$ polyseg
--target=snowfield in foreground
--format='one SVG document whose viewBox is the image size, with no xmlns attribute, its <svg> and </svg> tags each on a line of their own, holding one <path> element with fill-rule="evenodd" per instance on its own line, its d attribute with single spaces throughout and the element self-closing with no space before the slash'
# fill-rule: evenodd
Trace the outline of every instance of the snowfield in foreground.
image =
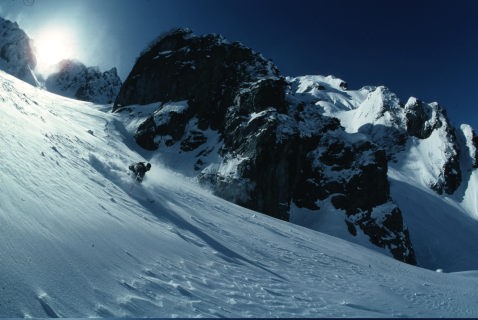
<svg viewBox="0 0 478 320">
<path fill-rule="evenodd" d="M 197 186 L 195 181 L 166 169 L 159 160 L 137 147 L 122 124 L 121 114 L 110 114 L 110 106 L 100 106 L 62 98 L 34 88 L 1 72 L 0 81 L 0 317 L 197 317 L 343 317 L 472 317 L 478 315 L 478 271 L 455 273 L 440 273 L 404 264 L 366 248 L 245 209 L 218 198 Z M 129 163 L 141 160 L 151 161 L 153 166 L 142 185 L 134 183 L 127 171 Z"/>
</svg>

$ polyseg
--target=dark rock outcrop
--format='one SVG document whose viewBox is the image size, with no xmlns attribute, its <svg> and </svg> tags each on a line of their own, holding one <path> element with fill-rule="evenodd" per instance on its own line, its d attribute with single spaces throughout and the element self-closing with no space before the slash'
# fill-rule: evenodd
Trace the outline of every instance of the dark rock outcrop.
<svg viewBox="0 0 478 320">
<path fill-rule="evenodd" d="M 196 36 L 186 29 L 176 29 L 159 37 L 142 54 L 121 89 L 112 109 L 117 112 L 141 113 L 141 106 L 132 109 L 131 105 L 158 103 L 157 109 L 150 113 L 138 127 L 135 137 L 139 145 L 150 150 L 177 147 L 178 152 L 191 154 L 195 161 L 191 163 L 200 182 L 209 186 L 217 195 L 241 205 L 283 220 L 290 220 L 291 208 L 304 208 L 320 215 L 327 206 L 343 216 L 343 227 L 356 234 L 358 230 L 369 237 L 372 243 L 389 251 L 396 258 L 409 263 L 415 263 L 414 252 L 399 209 L 391 200 L 387 176 L 387 158 L 385 150 L 373 142 L 359 140 L 344 131 L 338 119 L 323 115 L 320 107 L 311 102 L 297 101 L 289 93 L 291 83 L 283 78 L 271 61 L 238 43 L 230 43 L 216 35 Z M 346 83 L 338 81 L 336 91 L 346 90 Z"/>
<path fill-rule="evenodd" d="M 387 161 L 397 162 L 401 156 L 413 144 L 429 157 L 431 157 L 428 171 L 426 179 L 429 187 L 439 194 L 454 194 L 462 182 L 462 175 L 460 163 L 460 148 L 455 130 L 451 124 L 444 109 L 436 103 L 425 103 L 412 97 L 403 105 L 395 94 L 384 86 L 362 88 L 361 92 L 366 94 L 365 99 L 354 109 L 349 112 L 354 114 L 354 121 L 348 121 L 347 131 L 352 132 L 356 131 L 366 136 L 368 140 L 376 144 L 386 151 Z M 436 145 L 425 151 L 421 146 L 424 140 L 434 140 Z M 315 96 L 311 90 L 310 95 Z"/>
<path fill-rule="evenodd" d="M 472 162 L 473 168 L 478 168 L 478 137 L 475 132 L 476 131 L 472 130 L 471 141 L 472 149 L 473 149 L 471 157 L 472 157 Z"/>
<path fill-rule="evenodd" d="M 34 70 L 36 66 L 36 60 L 33 48 L 32 41 L 23 30 L 19 28 L 18 24 L 2 18 L 0 18 L 0 69 L 32 85 L 37 86 L 38 83 L 32 70 Z"/>
<path fill-rule="evenodd" d="M 136 63 L 121 89 L 114 103 L 113 111 L 118 111 L 123 106 L 134 104 L 147 104 L 157 102 L 188 100 L 193 113 L 199 117 L 201 128 L 210 127 L 214 129 L 219 129 L 223 127 L 225 113 L 242 87 L 263 77 L 279 77 L 279 71 L 272 63 L 250 49 L 236 42 L 228 44 L 220 35 L 193 36 L 192 31 L 188 29 L 176 29 L 161 36 L 153 42 L 147 50 L 138 58 Z"/>
<path fill-rule="evenodd" d="M 102 73 L 97 67 L 87 67 L 81 62 L 74 60 L 62 60 L 57 66 L 58 71 L 49 75 L 45 82 L 45 86 L 48 91 L 64 96 L 84 101 L 88 101 L 100 104 L 108 104 L 113 102 L 119 91 L 122 84 L 117 72 L 116 67 Z"/>
<path fill-rule="evenodd" d="M 435 112 L 421 101 L 416 99 L 410 99 L 405 106 L 406 127 L 407 131 L 410 136 L 414 136 L 421 139 L 425 139 L 429 137 L 433 131 L 441 127 L 442 123 Z"/>
<path fill-rule="evenodd" d="M 445 110 L 435 103 L 431 104 L 426 104 L 414 98 L 410 98 L 404 108 L 404 112 L 406 119 L 406 127 L 409 135 L 422 139 L 426 139 L 430 137 L 433 132 L 437 132 L 442 133 L 442 140 L 446 145 L 445 158 L 439 175 L 436 181 L 429 186 L 441 195 L 444 192 L 448 194 L 453 194 L 461 184 L 462 176 L 460 165 L 460 151 L 458 147 L 457 139 L 455 131 L 448 118 Z"/>
</svg>

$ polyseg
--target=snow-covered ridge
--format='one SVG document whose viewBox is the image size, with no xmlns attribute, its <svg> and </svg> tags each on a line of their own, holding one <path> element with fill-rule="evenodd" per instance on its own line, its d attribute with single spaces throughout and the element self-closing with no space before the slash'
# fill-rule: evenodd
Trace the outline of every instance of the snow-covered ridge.
<svg viewBox="0 0 478 320">
<path fill-rule="evenodd" d="M 421 163 L 420 175 L 412 174 L 414 180 L 441 193 L 453 194 L 462 183 L 468 183 L 461 178 L 466 176 L 461 172 L 473 170 L 469 163 L 476 163 L 477 155 L 474 148 L 475 143 L 472 129 L 465 125 L 465 132 L 458 128 L 454 128 L 448 119 L 445 110 L 436 103 L 425 103 L 412 96 L 404 105 L 394 93 L 385 87 L 365 87 L 358 90 L 341 90 L 337 85 L 338 80 L 329 77 L 307 76 L 293 79 L 289 79 L 294 103 L 302 103 L 315 105 L 320 107 L 324 115 L 337 118 L 348 133 L 357 133 L 379 145 L 387 151 L 389 157 L 403 166 L 407 166 L 405 158 L 412 158 Z M 456 135 L 464 135 L 465 139 L 461 144 Z M 460 154 L 466 154 L 468 158 L 460 162 Z"/>
<path fill-rule="evenodd" d="M 109 104 L 114 101 L 121 87 L 122 82 L 117 74 L 116 67 L 102 73 L 98 67 L 87 67 L 81 62 L 73 60 L 63 60 L 54 68 L 58 70 L 49 75 L 45 81 L 45 86 L 48 91 L 64 96 L 84 101 L 88 101 L 100 104 Z"/>
<path fill-rule="evenodd" d="M 329 77 L 312 76 L 287 79 L 291 85 L 291 92 L 288 99 L 295 105 L 316 106 L 323 115 L 337 118 L 347 132 L 355 134 L 358 139 L 374 142 L 387 152 L 392 197 L 402 211 L 405 223 L 409 227 L 412 244 L 416 252 L 418 264 L 430 268 L 438 268 L 442 266 L 449 270 L 456 270 L 462 267 L 473 269 L 477 263 L 474 258 L 470 258 L 469 252 L 478 249 L 474 240 L 478 235 L 477 226 L 478 211 L 477 198 L 478 183 L 476 165 L 478 140 L 472 128 L 468 125 L 463 125 L 459 128 L 454 128 L 448 120 L 445 110 L 436 103 L 425 103 L 412 96 L 404 105 L 390 89 L 381 86 L 377 87 L 366 87 L 356 90 L 343 90 L 337 86 L 337 80 Z M 456 237 L 456 229 L 468 235 Z M 436 225 L 431 221 L 439 221 Z"/>
</svg>

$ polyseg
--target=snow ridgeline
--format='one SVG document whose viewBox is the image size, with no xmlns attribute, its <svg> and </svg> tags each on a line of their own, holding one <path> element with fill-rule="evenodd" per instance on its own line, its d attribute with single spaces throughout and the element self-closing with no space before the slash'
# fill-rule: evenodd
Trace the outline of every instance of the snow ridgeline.
<svg viewBox="0 0 478 320">
<path fill-rule="evenodd" d="M 411 240 L 419 265 L 431 269 L 443 268 L 449 271 L 469 270 L 476 269 L 478 262 L 470 252 L 478 252 L 478 247 L 475 240 L 478 236 L 478 187 L 477 154 L 478 139 L 470 125 L 462 125 L 458 128 L 454 128 L 449 121 L 445 110 L 436 103 L 425 103 L 411 96 L 404 105 L 394 93 L 385 87 L 364 87 L 358 90 L 347 90 L 344 86 L 345 81 L 331 76 L 305 76 L 287 79 L 291 84 L 291 101 L 295 104 L 304 103 L 316 107 L 321 114 L 338 118 L 345 131 L 353 135 L 348 138 L 372 141 L 386 150 L 388 158 L 388 175 L 391 186 L 391 196 L 401 209 L 405 223 L 409 229 Z M 326 227 L 316 229 L 347 239 L 347 235 L 334 231 L 328 231 Z M 318 223 L 326 219 L 322 216 Z"/>
<path fill-rule="evenodd" d="M 289 317 L 293 316 L 334 317 L 352 316 L 407 317 L 475 316 L 478 312 L 476 305 L 478 277 L 472 272 L 457 274 L 438 273 L 404 264 L 354 244 L 241 208 L 216 197 L 198 187 L 193 181 L 167 169 L 147 152 L 138 148 L 126 133 L 121 114 L 109 114 L 103 107 L 59 97 L 32 87 L 8 75 L 0 73 L 0 145 L 0 267 L 0 317 L 197 317 Z M 142 185 L 134 185 L 126 170 L 130 161 L 150 159 L 154 166 Z"/>
<path fill-rule="evenodd" d="M 50 92 L 67 97 L 83 101 L 87 101 L 99 104 L 109 104 L 113 102 L 117 95 L 122 84 L 121 80 L 117 74 L 116 68 L 101 72 L 98 67 L 87 67 L 81 62 L 74 60 L 63 60 L 51 68 L 52 72 L 45 80 L 44 87 Z"/>
</svg>

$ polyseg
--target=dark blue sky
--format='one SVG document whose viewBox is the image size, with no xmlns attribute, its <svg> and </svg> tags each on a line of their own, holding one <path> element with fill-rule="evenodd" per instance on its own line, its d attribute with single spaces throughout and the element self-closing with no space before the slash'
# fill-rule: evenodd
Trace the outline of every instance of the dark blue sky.
<svg viewBox="0 0 478 320">
<path fill-rule="evenodd" d="M 288 0 L 102 0 L 36 0 L 32 6 L 25 6 L 22 0 L 3 0 L 0 4 L 0 14 L 18 22 L 32 38 L 46 24 L 64 25 L 74 29 L 78 40 L 78 58 L 89 65 L 98 65 L 103 69 L 117 66 L 122 79 L 126 77 L 140 51 L 159 34 L 177 26 L 190 27 L 196 34 L 219 33 L 232 41 L 239 41 L 259 52 L 276 63 L 284 75 L 332 74 L 348 82 L 352 90 L 367 85 L 386 85 L 404 100 L 413 95 L 427 102 L 436 101 L 445 106 L 454 124 L 467 123 L 478 129 L 478 102 L 476 96 L 478 89 L 478 0 L 433 1 L 389 0 Z"/>
</svg>

